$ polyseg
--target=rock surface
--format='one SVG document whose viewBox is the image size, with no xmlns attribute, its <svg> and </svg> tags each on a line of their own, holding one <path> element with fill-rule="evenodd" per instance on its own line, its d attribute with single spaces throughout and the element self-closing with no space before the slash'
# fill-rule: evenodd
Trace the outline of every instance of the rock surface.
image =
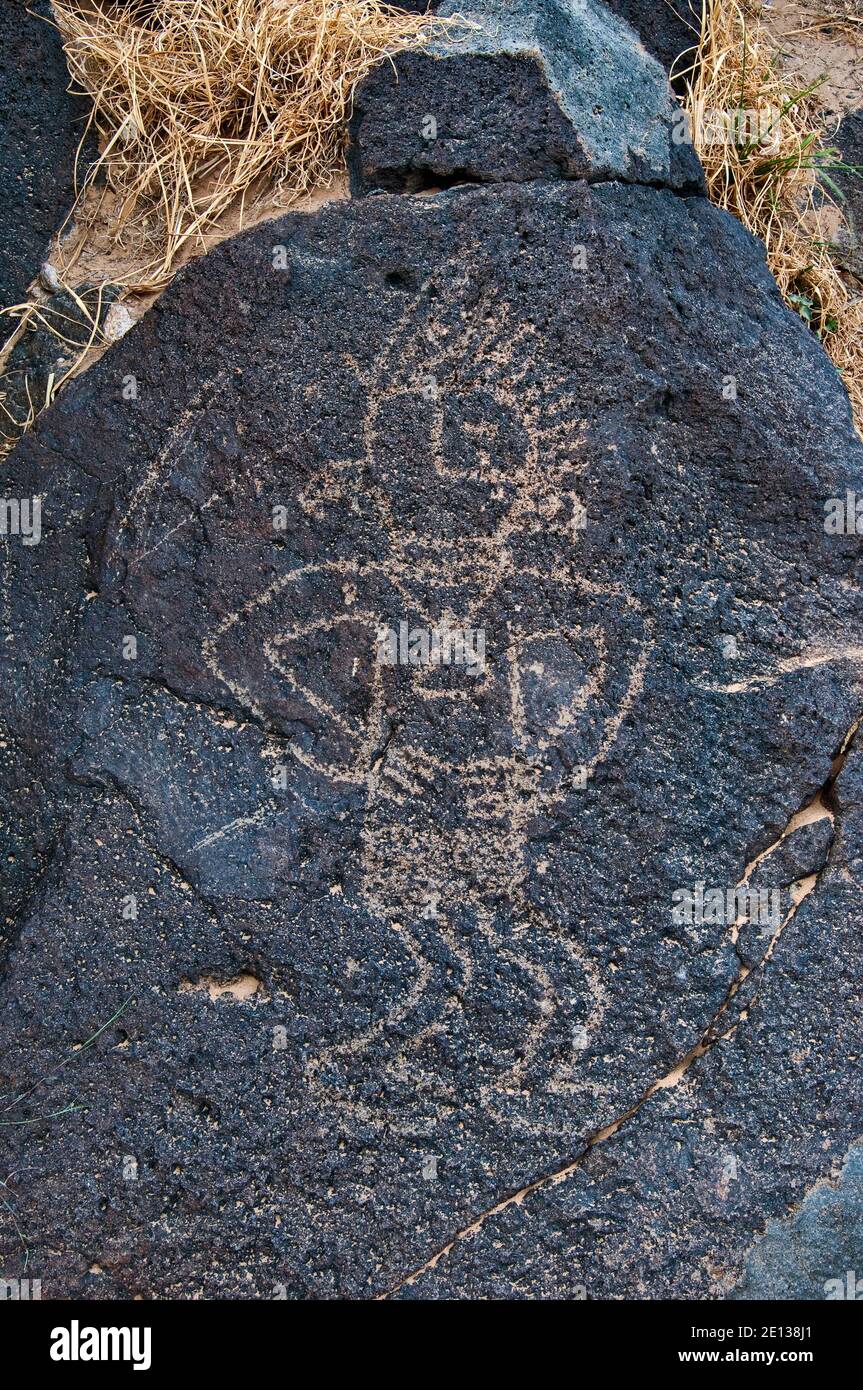
<svg viewBox="0 0 863 1390">
<path fill-rule="evenodd" d="M 857 1273 L 863 1241 L 863 1146 L 856 1144 L 850 1148 L 836 1180 L 818 1183 L 807 1195 L 798 1211 L 780 1221 L 770 1222 L 764 1235 L 749 1254 L 745 1279 L 731 1296 L 736 1299 L 859 1300 L 863 1294 L 863 1283 Z"/>
<path fill-rule="evenodd" d="M 4 211 L 0 225 L 0 308 L 20 302 L 39 267 L 52 234 L 59 228 L 72 203 L 75 154 L 83 131 L 84 105 L 67 94 L 69 76 L 59 35 L 48 21 L 51 13 L 49 0 L 5 0 L 0 9 L 0 199 Z"/>
<path fill-rule="evenodd" d="M 785 837 L 767 859 L 762 862 L 752 874 L 751 881 L 754 886 L 773 884 L 788 885 L 821 871 L 825 866 L 834 836 L 834 828 L 831 816 L 826 814 L 794 830 Z"/>
<path fill-rule="evenodd" d="M 850 1147 L 859 1134 L 861 1093 L 858 1065 L 849 1056 L 863 1021 L 858 983 L 863 962 L 859 882 L 859 808 L 842 819 L 853 840 L 840 831 L 828 871 L 785 928 L 769 963 L 751 975 L 721 1030 L 730 1034 L 691 1066 L 675 1088 L 656 1092 L 613 1138 L 596 1146 L 557 1184 L 547 1181 L 519 1205 L 490 1216 L 473 1239 L 459 1241 L 446 1259 L 398 1291 L 401 1298 L 494 1297 L 515 1286 L 521 1298 L 571 1297 L 579 1289 L 592 1299 L 828 1297 L 827 1282 L 860 1267 L 859 1159 Z M 859 752 L 846 768 L 858 796 Z"/>
<path fill-rule="evenodd" d="M 848 222 L 848 244 L 845 248 L 848 266 L 859 279 L 863 279 L 863 172 L 834 172 L 831 177 L 840 189 Z M 863 112 L 856 112 L 844 117 L 836 131 L 835 142 L 843 162 L 855 169 L 863 171 Z"/>
<path fill-rule="evenodd" d="M 98 286 L 84 282 L 77 286 L 74 295 L 62 289 L 40 296 L 38 312 L 30 316 L 20 336 L 9 353 L 0 381 L 0 437 L 15 438 L 26 428 L 32 410 L 45 402 L 51 389 L 63 379 L 94 339 L 97 324 L 108 337 L 108 316 L 119 291 L 113 286 Z M 53 269 L 50 264 L 42 270 L 42 285 L 46 284 Z"/>
<path fill-rule="evenodd" d="M 43 499 L 40 543 L 5 538 L 0 766 L 11 817 L 0 1029 L 10 1206 L 0 1211 L 4 1272 L 25 1263 L 49 1296 L 440 1297 L 697 1296 L 733 1290 L 763 1229 L 827 1177 L 859 1133 L 860 1078 L 846 1038 L 859 1035 L 861 818 L 855 746 L 833 790 L 830 769 L 860 713 L 858 538 L 825 535 L 824 500 L 863 487 L 862 452 L 839 380 L 812 334 L 784 308 L 754 240 L 704 200 L 646 187 L 576 182 L 453 189 L 429 199 L 382 195 L 267 224 L 219 248 L 180 275 L 154 309 L 50 410 L 6 465 L 2 496 Z M 783 916 L 745 980 L 731 922 L 675 920 L 672 895 L 699 882 L 731 889 L 823 786 L 836 811 L 828 866 L 797 911 L 781 881 Z M 383 632 L 458 627 L 485 641 L 482 667 L 385 664 Z M 644 1096 L 709 1039 L 676 1086 Z M 428 1270 L 428 1260 L 477 1219 L 480 1229 Z M 636 1107 L 636 1114 L 603 1144 L 591 1137 Z M 534 1183 L 521 1205 L 498 1203 Z"/>
<path fill-rule="evenodd" d="M 700 27 L 701 6 L 698 0 L 606 0 L 607 5 L 631 26 L 638 35 L 648 52 L 654 56 L 670 74 L 675 74 L 686 67 L 687 58 L 681 64 L 680 59 L 697 41 Z"/>
<path fill-rule="evenodd" d="M 669 73 L 678 69 L 680 57 L 696 42 L 699 29 L 700 7 L 695 0 L 606 0 L 608 8 L 631 26 L 649 53 L 655 57 Z M 441 0 L 401 0 L 400 7 L 415 12 L 437 12 L 441 7 Z"/>
<path fill-rule="evenodd" d="M 437 9 L 454 27 L 421 52 L 406 54 L 375 69 L 358 89 L 351 129 L 351 174 L 355 192 L 379 187 L 395 191 L 458 182 L 572 178 L 664 184 L 693 191 L 701 187 L 701 168 L 691 146 L 673 139 L 675 108 L 665 73 L 638 42 L 632 29 L 595 0 L 552 0 L 538 8 L 533 0 L 475 0 L 468 6 L 449 0 Z"/>
</svg>

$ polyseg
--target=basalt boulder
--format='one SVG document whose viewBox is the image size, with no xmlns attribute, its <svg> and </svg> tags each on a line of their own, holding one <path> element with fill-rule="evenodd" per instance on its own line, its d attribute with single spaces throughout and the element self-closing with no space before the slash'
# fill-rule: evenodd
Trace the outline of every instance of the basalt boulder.
<svg viewBox="0 0 863 1390">
<path fill-rule="evenodd" d="M 52 235 L 58 230 L 73 201 L 75 155 L 84 130 L 85 104 L 68 94 L 69 76 L 59 34 L 53 24 L 49 0 L 5 0 L 0 10 L 0 197 L 4 213 L 0 225 L 0 308 L 20 302 L 39 269 Z"/>
<path fill-rule="evenodd" d="M 690 51 L 697 43 L 700 30 L 701 6 L 698 0 L 607 0 L 608 6 L 635 30 L 648 52 L 654 56 L 674 79 L 685 71 L 692 58 Z"/>
<path fill-rule="evenodd" d="M 418 199 L 384 194 L 265 224 L 186 268 L 147 316 L 47 413 L 6 464 L 2 496 L 31 504 L 29 529 L 5 536 L 0 698 L 9 829 L 0 1024 L 8 1202 L 0 1211 L 4 1270 L 42 1278 L 44 1296 L 366 1297 L 394 1290 L 405 1296 L 696 1296 L 734 1288 L 763 1229 L 830 1175 L 860 1129 L 860 1078 L 846 1039 L 859 1021 L 860 935 L 853 878 L 862 862 L 852 733 L 861 713 L 857 536 L 825 530 L 825 502 L 863 488 L 863 456 L 840 381 L 813 334 L 783 306 L 756 241 L 708 202 L 662 189 L 578 181 L 461 188 Z M 690 909 L 699 892 L 733 893 L 757 867 L 781 905 L 765 939 L 742 948 L 739 921 Z M 784 830 L 815 799 L 831 809 L 830 842 L 789 857 Z M 801 902 L 787 874 L 823 859 Z M 429 1260 L 476 1220 L 479 1231 L 430 1268 Z M 770 849 L 784 844 L 781 872 L 769 877 Z"/>
</svg>

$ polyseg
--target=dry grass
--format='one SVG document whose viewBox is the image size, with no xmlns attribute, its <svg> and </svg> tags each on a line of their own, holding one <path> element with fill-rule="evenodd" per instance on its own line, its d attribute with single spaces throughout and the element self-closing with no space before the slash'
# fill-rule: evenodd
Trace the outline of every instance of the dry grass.
<svg viewBox="0 0 863 1390">
<path fill-rule="evenodd" d="M 834 242 L 846 222 L 839 203 L 830 197 L 830 171 L 845 168 L 837 151 L 826 144 L 826 129 L 814 101 L 814 89 L 799 89 L 781 69 L 779 48 L 764 27 L 735 0 L 704 0 L 700 38 L 692 65 L 686 74 L 686 105 L 695 145 L 704 166 L 711 200 L 734 215 L 765 243 L 768 262 L 786 302 L 810 324 L 844 377 L 859 429 L 863 428 L 863 303 L 836 260 Z M 717 113 L 741 112 L 758 113 L 724 139 L 717 138 Z"/>
<path fill-rule="evenodd" d="M 347 124 L 357 83 L 382 59 L 425 43 L 444 23 L 369 0 L 97 0 L 54 0 L 55 17 L 62 35 L 74 86 L 90 98 L 93 112 L 81 146 L 95 130 L 102 154 L 81 182 L 70 218 L 75 232 L 59 238 L 51 256 L 65 292 L 76 304 L 82 318 L 73 325 L 41 294 L 0 313 L 0 458 L 10 449 L 67 382 L 80 373 L 107 344 L 100 327 L 101 304 L 80 286 L 80 262 L 99 243 L 114 285 L 135 296 L 152 296 L 163 290 L 180 264 L 243 224 L 247 201 L 277 211 L 329 186 L 344 172 Z M 54 374 L 8 366 L 14 351 L 37 335 L 55 339 L 64 365 Z"/>
<path fill-rule="evenodd" d="M 30 429 L 38 416 L 51 405 L 61 389 L 90 365 L 94 355 L 109 344 L 101 329 L 106 285 L 73 288 L 66 284 L 61 288 L 73 312 L 59 303 L 63 297 L 28 300 L 0 311 L 0 340 L 5 339 L 0 354 L 0 461 L 8 454 L 21 436 Z M 33 361 L 25 350 L 23 364 L 15 365 L 15 348 L 24 347 L 38 335 L 46 345 L 56 344 L 57 363 L 54 369 L 46 370 L 37 352 Z"/>
<path fill-rule="evenodd" d="M 96 169 L 104 173 L 111 196 L 115 234 L 139 259 L 135 291 L 159 289 L 168 281 L 179 256 L 193 243 L 205 250 L 205 233 L 227 210 L 243 204 L 264 182 L 274 188 L 276 204 L 284 207 L 332 180 L 344 167 L 346 127 L 356 86 L 380 59 L 426 42 L 442 22 L 371 0 L 127 0 L 121 7 L 104 0 L 53 0 L 74 84 L 90 96 L 102 153 Z"/>
<path fill-rule="evenodd" d="M 76 204 L 79 248 L 108 205 L 113 235 L 130 270 L 122 278 L 126 289 L 143 294 L 163 289 L 179 262 L 205 249 L 214 226 L 267 188 L 273 204 L 287 207 L 343 173 L 346 129 L 355 90 L 362 77 L 382 58 L 426 42 L 442 23 L 373 0 L 167 0 L 53 0 L 74 82 L 92 99 L 94 125 L 103 151 Z M 758 0 L 704 0 L 700 37 L 686 79 L 686 103 L 712 200 L 739 218 L 766 245 L 768 261 L 785 298 L 816 330 L 847 383 L 859 428 L 863 421 L 863 307 L 834 259 L 831 242 L 842 219 L 835 202 L 823 205 L 824 180 L 840 161 L 829 145 L 811 91 L 796 89 L 780 68 L 778 46 L 758 21 Z M 769 119 L 769 141 L 706 138 L 704 113 L 742 110 L 777 113 Z M 852 20 L 863 0 L 834 0 Z M 97 192 L 98 172 L 106 176 L 104 198 Z M 77 253 L 70 243 L 64 261 L 71 266 Z M 88 356 L 83 352 L 67 375 L 73 375 Z M 40 313 L 39 305 L 28 305 L 24 317 Z M 49 399 L 62 383 L 49 383 Z"/>
</svg>

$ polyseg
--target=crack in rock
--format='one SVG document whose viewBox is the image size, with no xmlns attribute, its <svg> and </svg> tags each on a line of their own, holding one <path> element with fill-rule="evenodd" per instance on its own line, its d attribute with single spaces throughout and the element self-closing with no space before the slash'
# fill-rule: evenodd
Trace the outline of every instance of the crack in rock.
<svg viewBox="0 0 863 1390">
<path fill-rule="evenodd" d="M 772 957 L 784 931 L 797 914 L 802 904 L 815 890 L 826 865 L 816 874 L 812 874 L 798 885 L 790 909 L 772 935 L 767 949 L 757 966 L 752 969 L 742 962 L 738 974 L 701 1038 L 674 1067 L 652 1083 L 639 1100 L 622 1114 L 592 1135 L 575 1157 L 536 1178 L 493 1204 L 461 1228 L 424 1263 L 377 1297 L 377 1301 L 385 1301 L 411 1285 L 446 1259 L 458 1244 L 475 1236 L 489 1220 L 513 1206 L 519 1206 L 534 1193 L 544 1188 L 562 1183 L 580 1167 L 594 1148 L 616 1135 L 658 1092 L 678 1086 L 692 1065 L 707 1054 L 718 1042 L 731 1039 L 757 999 L 756 995 L 731 1028 L 719 1032 L 717 1025 L 748 978 L 766 967 Z M 850 726 L 832 763 L 830 777 L 818 793 L 792 815 L 779 837 L 747 865 L 738 887 L 744 886 L 757 867 L 777 851 L 789 834 L 806 821 L 813 807 L 822 807 L 829 797 L 829 792 L 847 757 L 860 724 L 859 718 Z M 738 920 L 731 927 L 732 932 L 740 929 Z M 826 814 L 833 815 L 825 805 Z"/>
</svg>

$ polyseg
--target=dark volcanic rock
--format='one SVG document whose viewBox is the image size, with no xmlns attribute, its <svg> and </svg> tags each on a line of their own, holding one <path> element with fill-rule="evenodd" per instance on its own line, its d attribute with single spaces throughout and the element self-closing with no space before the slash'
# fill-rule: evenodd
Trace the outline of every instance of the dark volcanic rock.
<svg viewBox="0 0 863 1390">
<path fill-rule="evenodd" d="M 863 1094 L 857 1049 L 863 1020 L 859 983 L 863 962 L 863 915 L 860 907 L 861 753 L 855 748 L 838 785 L 837 841 L 824 877 L 783 929 L 770 960 L 753 972 L 720 1022 L 723 1036 L 671 1089 L 660 1090 L 610 1139 L 596 1145 L 555 1182 L 549 1178 L 522 1201 L 488 1217 L 474 1238 L 457 1242 L 448 1258 L 399 1290 L 402 1298 L 498 1297 L 517 1286 L 519 1298 L 685 1299 L 837 1296 L 827 1280 L 845 1280 L 848 1268 L 860 1270 L 863 1251 L 858 1150 L 849 1148 L 859 1134 Z"/>
<path fill-rule="evenodd" d="M 540 8 L 531 0 L 476 0 L 468 7 L 449 0 L 438 11 L 455 25 L 421 52 L 405 54 L 376 68 L 358 89 L 351 129 L 350 169 L 355 192 L 381 187 L 396 191 L 449 183 L 586 177 L 659 184 L 697 191 L 702 185 L 701 167 L 690 145 L 673 139 L 675 105 L 664 72 L 640 45 L 633 31 L 602 5 L 588 0 L 576 7 L 567 0 L 551 0 Z"/>
<path fill-rule="evenodd" d="M 814 819 L 791 830 L 776 843 L 755 868 L 748 880 L 748 886 L 757 891 L 789 890 L 786 903 L 806 888 L 805 881 L 822 870 L 827 862 L 835 831 L 832 817 L 826 812 L 818 819 Z M 768 916 L 742 922 L 739 927 L 736 950 L 748 969 L 756 966 L 770 946 L 777 924 Z"/>
<path fill-rule="evenodd" d="M 835 136 L 835 141 L 843 162 L 859 172 L 833 171 L 830 176 L 839 187 L 843 200 L 843 209 L 847 215 L 850 234 L 849 243 L 845 249 L 849 267 L 859 279 L 863 279 L 863 113 L 859 112 L 843 117 Z"/>
<path fill-rule="evenodd" d="M 844 117 L 837 128 L 835 139 L 836 145 L 840 152 L 843 162 L 863 171 L 863 112 L 855 112 Z M 836 180 L 842 188 L 857 223 L 863 225 L 863 178 L 860 174 L 836 174 Z"/>
<path fill-rule="evenodd" d="M 663 66 L 669 73 L 676 74 L 685 69 L 692 58 L 688 57 L 681 63 L 679 58 L 697 43 L 700 27 L 701 6 L 698 0 L 605 0 L 606 4 L 635 30 L 645 47 Z"/>
<path fill-rule="evenodd" d="M 84 104 L 67 94 L 69 76 L 58 32 L 47 20 L 51 13 L 49 0 L 4 0 L 0 8 L 0 197 L 3 213 L 0 223 L 0 308 L 19 302 L 38 270 L 49 241 L 72 204 L 74 157 L 83 131 Z"/>
<path fill-rule="evenodd" d="M 863 1295 L 863 1276 L 858 1276 L 863 1239 L 863 1145 L 855 1144 L 848 1152 L 840 1173 L 834 1182 L 820 1182 L 808 1193 L 798 1211 L 781 1221 L 772 1222 L 749 1256 L 745 1280 L 730 1297 L 737 1299 L 859 1300 Z"/>
<path fill-rule="evenodd" d="M 11 830 L 0 1042 L 7 1111 L 11 1212 L 0 1209 L 4 1272 L 23 1266 L 19 1226 L 46 1295 L 368 1296 L 394 1287 L 502 1196 L 567 1164 L 724 1020 L 732 1031 L 557 1188 L 545 1184 L 405 1290 L 423 1296 L 569 1291 L 695 1295 L 709 1286 L 733 1287 L 762 1228 L 826 1175 L 860 1130 L 860 1093 L 845 1039 L 859 1020 L 859 895 L 844 874 L 862 872 L 853 758 L 836 786 L 839 839 L 818 885 L 744 982 L 730 921 L 677 919 L 672 895 L 699 882 L 730 888 L 823 785 L 858 713 L 857 538 L 825 535 L 824 500 L 862 487 L 861 454 L 840 382 L 813 335 L 783 307 L 754 240 L 706 202 L 644 187 L 571 183 L 450 190 L 433 198 L 376 197 L 259 227 L 184 271 L 147 317 L 49 412 L 8 462 L 2 496 L 43 499 L 41 542 L 7 536 L 0 681 Z M 474 663 L 424 664 L 420 638 L 436 628 L 468 630 Z M 405 624 L 422 664 L 389 665 L 386 635 Z"/>
<path fill-rule="evenodd" d="M 779 843 L 770 855 L 763 860 L 750 880 L 754 886 L 775 885 L 789 885 L 821 870 L 825 865 L 834 834 L 831 818 L 826 814 L 797 827 Z"/>
</svg>

